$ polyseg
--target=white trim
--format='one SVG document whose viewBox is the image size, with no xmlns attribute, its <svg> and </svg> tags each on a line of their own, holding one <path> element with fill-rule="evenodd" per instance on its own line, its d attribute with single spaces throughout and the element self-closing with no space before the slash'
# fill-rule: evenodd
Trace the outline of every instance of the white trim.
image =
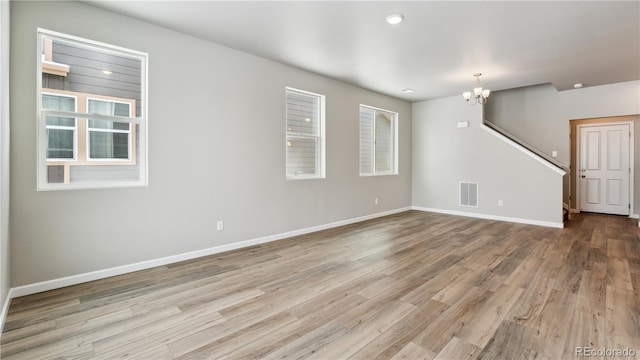
<svg viewBox="0 0 640 360">
<path fill-rule="evenodd" d="M 359 217 L 306 228 L 262 237 L 213 247 L 165 257 L 90 272 L 21 286 L 12 288 L 9 293 L 12 298 L 29 295 L 50 290 L 87 282 L 146 269 L 215 254 L 279 240 L 337 227 L 398 213 L 411 210 L 411 206 L 387 211 Z"/>
<path fill-rule="evenodd" d="M 0 288 L 0 295 L 5 297 L 0 314 L 0 337 L 3 330 L 4 323 L 7 315 L 10 302 L 12 298 L 12 293 L 9 288 L 10 284 L 11 273 L 9 261 L 10 256 L 9 252 L 10 248 L 9 244 L 9 224 L 10 180 L 9 172 L 10 154 L 10 99 L 11 95 L 9 90 L 11 74 L 10 67 L 10 28 L 11 22 L 10 5 L 8 1 L 0 1 L 0 283 L 2 283 L 2 279 L 7 279 L 7 293 L 4 288 Z"/>
<path fill-rule="evenodd" d="M 37 28 L 37 34 L 44 34 L 49 37 L 56 38 L 57 40 L 69 42 L 70 41 L 79 42 L 98 47 L 101 47 L 104 52 L 108 52 L 113 55 L 123 55 L 122 52 L 129 53 L 128 55 L 131 57 L 146 57 L 149 55 L 147 53 L 127 48 L 105 43 L 68 34 L 54 31 L 42 28 Z M 39 54 L 42 54 L 42 48 L 40 48 Z"/>
<path fill-rule="evenodd" d="M 47 191 L 70 190 L 77 190 L 100 189 L 125 188 L 138 187 L 145 187 L 149 185 L 141 180 L 137 180 L 135 181 L 119 181 L 105 182 L 83 183 L 77 183 L 72 186 L 68 184 L 58 183 L 52 183 L 48 184 L 46 188 L 39 188 L 38 191 Z"/>
<path fill-rule="evenodd" d="M 561 222 L 552 222 L 518 218 L 500 216 L 487 214 L 475 213 L 464 212 L 451 210 L 440 209 L 412 206 L 411 209 L 415 210 L 460 216 L 470 217 L 484 219 L 501 221 L 518 223 L 541 226 L 557 228 L 564 228 L 564 224 Z"/>
<path fill-rule="evenodd" d="M 7 317 L 10 304 L 12 299 L 15 297 L 13 293 L 13 289 L 9 289 L 1 310 L 0 317 L 0 339 L 2 333 L 4 329 L 5 322 Z"/>
<path fill-rule="evenodd" d="M 526 148 L 516 142 L 501 134 L 495 130 L 485 124 L 481 124 L 481 128 L 501 139 L 515 148 L 539 162 L 555 172 L 560 175 L 563 176 L 567 174 L 564 170 L 560 169 L 543 158 Z"/>
</svg>

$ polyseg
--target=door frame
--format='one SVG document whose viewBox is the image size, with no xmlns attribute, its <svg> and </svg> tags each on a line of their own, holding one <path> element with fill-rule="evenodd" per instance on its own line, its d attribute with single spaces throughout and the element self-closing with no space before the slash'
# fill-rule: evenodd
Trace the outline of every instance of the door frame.
<svg viewBox="0 0 640 360">
<path fill-rule="evenodd" d="M 634 120 L 622 121 L 613 121 L 593 122 L 576 124 L 576 130 L 575 134 L 576 138 L 575 146 L 576 146 L 575 152 L 576 156 L 574 170 L 576 174 L 575 178 L 576 212 L 580 213 L 580 186 L 579 175 L 577 171 L 581 157 L 581 142 L 580 133 L 582 128 L 589 127 L 620 125 L 629 125 L 630 136 L 629 141 L 629 164 L 630 168 L 629 179 L 629 213 L 628 218 L 639 218 L 635 215 L 634 206 L 634 154 L 635 150 L 634 141 Z M 592 120 L 590 119 L 580 119 L 583 120 Z"/>
</svg>

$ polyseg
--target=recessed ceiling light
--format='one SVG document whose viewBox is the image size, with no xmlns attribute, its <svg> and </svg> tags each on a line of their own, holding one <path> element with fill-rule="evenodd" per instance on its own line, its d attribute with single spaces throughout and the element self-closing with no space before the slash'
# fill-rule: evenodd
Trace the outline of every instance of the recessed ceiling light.
<svg viewBox="0 0 640 360">
<path fill-rule="evenodd" d="M 583 84 L 581 83 L 576 83 L 572 86 L 576 89 L 578 89 L 583 87 Z"/>
<path fill-rule="evenodd" d="M 386 22 L 392 25 L 396 25 L 402 22 L 404 18 L 404 16 L 403 15 L 399 13 L 394 13 L 396 14 L 392 14 L 386 17 Z"/>
<path fill-rule="evenodd" d="M 404 88 L 400 90 L 401 92 L 406 93 L 411 93 L 416 92 L 413 89 L 409 88 Z"/>
<path fill-rule="evenodd" d="M 108 75 L 112 74 L 112 71 L 108 70 L 102 70 L 102 73 L 106 75 Z"/>
</svg>

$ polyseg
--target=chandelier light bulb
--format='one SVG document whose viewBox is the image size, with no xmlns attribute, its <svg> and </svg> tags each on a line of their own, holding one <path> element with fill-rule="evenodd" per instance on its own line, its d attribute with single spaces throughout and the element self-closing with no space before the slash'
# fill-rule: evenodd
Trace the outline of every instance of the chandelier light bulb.
<svg viewBox="0 0 640 360">
<path fill-rule="evenodd" d="M 470 103 L 471 97 L 471 92 L 463 92 L 463 98 L 469 105 L 482 104 L 482 105 L 486 104 L 487 100 L 490 95 L 490 89 L 483 89 L 480 84 L 480 79 L 481 73 L 477 73 L 472 76 L 476 77 L 476 86 L 473 90 L 473 95 L 474 101 Z"/>
</svg>

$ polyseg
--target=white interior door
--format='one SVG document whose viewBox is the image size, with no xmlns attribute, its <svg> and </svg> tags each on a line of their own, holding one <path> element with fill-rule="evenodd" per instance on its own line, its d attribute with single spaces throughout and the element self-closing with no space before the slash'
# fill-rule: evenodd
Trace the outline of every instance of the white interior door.
<svg viewBox="0 0 640 360">
<path fill-rule="evenodd" d="M 579 163 L 580 211 L 624 215 L 629 215 L 630 205 L 630 127 L 627 123 L 614 125 L 580 126 L 580 159 Z"/>
</svg>

